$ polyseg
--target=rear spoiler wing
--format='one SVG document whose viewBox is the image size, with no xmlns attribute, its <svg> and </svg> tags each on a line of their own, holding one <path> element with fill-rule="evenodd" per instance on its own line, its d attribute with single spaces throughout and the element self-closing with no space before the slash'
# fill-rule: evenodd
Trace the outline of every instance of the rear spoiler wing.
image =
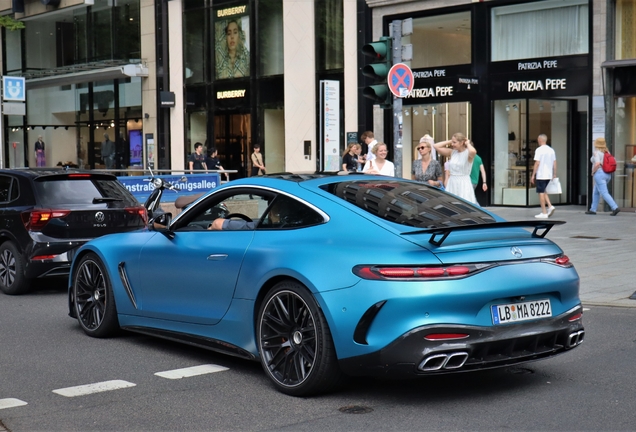
<svg viewBox="0 0 636 432">
<path fill-rule="evenodd" d="M 549 221 L 533 220 L 527 221 L 518 221 L 500 222 L 480 224 L 430 228 L 402 233 L 404 235 L 432 234 L 428 242 L 436 246 L 441 246 L 450 233 L 455 231 L 476 230 L 497 228 L 526 227 L 534 228 L 532 233 L 532 237 L 536 237 L 543 238 L 550 230 L 555 225 L 565 224 L 567 222 L 553 220 Z"/>
</svg>

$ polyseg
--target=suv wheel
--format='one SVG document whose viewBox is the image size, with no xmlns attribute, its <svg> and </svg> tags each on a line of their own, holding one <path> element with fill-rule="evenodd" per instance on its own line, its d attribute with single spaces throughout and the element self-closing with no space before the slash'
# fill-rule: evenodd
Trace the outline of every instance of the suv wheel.
<svg viewBox="0 0 636 432">
<path fill-rule="evenodd" d="M 14 295 L 22 294 L 28 291 L 29 285 L 24 273 L 25 264 L 22 256 L 15 245 L 8 241 L 0 245 L 0 288 L 5 294 Z"/>
</svg>

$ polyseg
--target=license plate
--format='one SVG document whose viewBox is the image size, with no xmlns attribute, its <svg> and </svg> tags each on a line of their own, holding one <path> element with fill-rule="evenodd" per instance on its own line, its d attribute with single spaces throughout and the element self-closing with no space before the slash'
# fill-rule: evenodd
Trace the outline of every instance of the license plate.
<svg viewBox="0 0 636 432">
<path fill-rule="evenodd" d="M 544 299 L 544 300 L 498 305 L 491 306 L 493 321 L 494 325 L 513 323 L 536 319 L 551 317 L 552 313 L 551 304 L 549 299 Z"/>
</svg>

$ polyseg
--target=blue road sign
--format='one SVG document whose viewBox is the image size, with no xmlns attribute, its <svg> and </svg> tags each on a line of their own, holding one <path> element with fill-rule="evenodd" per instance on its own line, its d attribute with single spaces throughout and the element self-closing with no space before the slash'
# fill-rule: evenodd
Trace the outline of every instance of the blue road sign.
<svg viewBox="0 0 636 432">
<path fill-rule="evenodd" d="M 3 76 L 3 97 L 4 101 L 25 101 L 26 97 L 25 82 L 25 78 L 21 77 L 17 77 Z"/>
<path fill-rule="evenodd" d="M 410 67 L 403 63 L 399 63 L 392 66 L 387 76 L 387 80 L 389 88 L 396 97 L 404 98 L 412 91 L 414 84 L 414 77 Z"/>
</svg>

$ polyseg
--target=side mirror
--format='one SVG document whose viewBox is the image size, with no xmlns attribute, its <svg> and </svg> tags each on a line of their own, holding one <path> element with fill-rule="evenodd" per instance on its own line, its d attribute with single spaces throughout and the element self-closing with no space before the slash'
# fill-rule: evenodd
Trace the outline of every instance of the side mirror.
<svg viewBox="0 0 636 432">
<path fill-rule="evenodd" d="M 172 213 L 161 213 L 149 221 L 149 228 L 158 231 L 165 231 L 169 229 L 169 226 L 172 219 Z"/>
</svg>

